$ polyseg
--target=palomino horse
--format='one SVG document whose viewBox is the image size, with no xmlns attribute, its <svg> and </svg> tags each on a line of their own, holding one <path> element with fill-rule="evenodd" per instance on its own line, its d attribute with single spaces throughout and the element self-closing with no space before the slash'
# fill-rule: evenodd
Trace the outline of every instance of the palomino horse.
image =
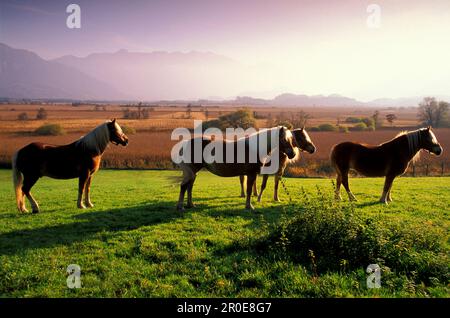
<svg viewBox="0 0 450 318">
<path fill-rule="evenodd" d="M 194 138 L 186 141 L 182 156 L 183 160 L 179 165 L 183 172 L 183 179 L 181 183 L 179 199 L 177 206 L 177 210 L 184 210 L 183 203 L 186 189 L 188 193 L 187 204 L 187 208 L 191 208 L 194 206 L 192 200 L 192 189 L 198 171 L 203 168 L 219 176 L 226 177 L 231 177 L 243 175 L 247 175 L 247 190 L 246 209 L 254 209 L 251 203 L 251 190 L 258 174 L 266 159 L 258 156 L 260 149 L 266 149 L 265 156 L 272 154 L 275 149 L 285 154 L 291 159 L 295 157 L 295 152 L 292 132 L 285 127 L 278 126 L 234 141 L 226 140 L 214 140 L 206 136 Z M 215 146 L 222 149 L 223 157 L 227 157 L 227 149 L 234 148 L 232 162 L 221 162 L 206 160 L 202 157 L 199 163 L 194 162 L 195 157 L 194 153 L 196 141 L 201 144 L 201 152 L 207 147 Z M 237 157 L 239 152 L 235 150 L 245 150 L 245 157 L 240 163 Z M 276 147 L 272 148 L 271 136 L 274 131 L 277 136 Z M 183 153 L 185 149 L 191 149 L 190 153 L 190 158 L 184 158 L 187 154 Z M 263 132 L 268 136 L 265 141 L 261 141 L 261 137 Z M 239 145 L 244 145 L 244 149 L 239 149 Z M 257 140 L 257 145 L 250 140 Z M 250 160 L 254 158 L 257 160 Z"/>
<path fill-rule="evenodd" d="M 341 143 L 334 146 L 331 152 L 331 161 L 337 172 L 336 199 L 340 201 L 340 187 L 342 182 L 351 201 L 356 201 L 355 197 L 349 188 L 348 179 L 348 175 L 349 169 L 353 169 L 366 176 L 373 177 L 378 177 L 385 176 L 385 183 L 380 202 L 385 203 L 392 201 L 391 196 L 391 189 L 393 181 L 397 176 L 401 175 L 406 171 L 410 161 L 423 149 L 436 155 L 440 155 L 443 150 L 436 138 L 430 127 L 408 132 L 400 132 L 394 139 L 377 146 L 371 146 L 358 143 L 348 142 Z"/>
<path fill-rule="evenodd" d="M 297 155 L 292 159 L 288 158 L 284 153 L 279 152 L 280 158 L 279 160 L 280 164 L 279 169 L 275 175 L 274 179 L 274 201 L 280 201 L 278 195 L 278 188 L 280 179 L 281 179 L 288 164 L 292 163 L 301 158 L 299 153 L 305 151 L 312 155 L 316 150 L 316 148 L 305 129 L 301 128 L 292 131 L 296 148 L 297 148 L 301 151 L 297 151 Z M 266 187 L 267 182 L 269 175 L 264 173 L 260 192 L 258 196 L 258 202 L 262 201 L 261 200 L 262 194 Z"/>
<path fill-rule="evenodd" d="M 25 195 L 31 203 L 33 213 L 39 213 L 39 208 L 38 204 L 33 197 L 30 191 L 39 178 L 45 176 L 57 179 L 66 179 L 79 178 L 78 208 L 94 207 L 90 200 L 90 186 L 93 174 L 99 169 L 101 158 L 109 143 L 120 144 L 124 146 L 128 145 L 128 139 L 115 119 L 100 125 L 83 137 L 76 141 L 68 145 L 58 146 L 41 143 L 32 143 L 26 146 L 15 153 L 12 161 L 13 169 L 13 179 L 16 196 L 17 208 L 22 212 L 27 212 L 24 197 Z M 85 196 L 85 206 L 82 201 L 83 192 Z"/>
<path fill-rule="evenodd" d="M 288 164 L 292 163 L 300 159 L 300 152 L 306 151 L 312 155 L 316 150 L 316 148 L 305 129 L 301 128 L 293 130 L 292 131 L 294 139 L 294 146 L 300 151 L 296 151 L 296 155 L 293 159 L 289 159 L 283 152 L 279 152 L 279 168 L 274 178 L 274 200 L 279 202 L 278 191 L 279 182 L 283 175 L 286 168 Z M 253 190 L 253 194 L 258 197 L 258 202 L 262 201 L 261 200 L 262 194 L 266 187 L 267 182 L 269 175 L 264 173 L 262 183 L 259 195 L 256 188 L 256 181 L 254 184 Z M 245 196 L 244 192 L 244 188 L 245 176 L 240 176 L 241 192 L 241 197 Z"/>
</svg>

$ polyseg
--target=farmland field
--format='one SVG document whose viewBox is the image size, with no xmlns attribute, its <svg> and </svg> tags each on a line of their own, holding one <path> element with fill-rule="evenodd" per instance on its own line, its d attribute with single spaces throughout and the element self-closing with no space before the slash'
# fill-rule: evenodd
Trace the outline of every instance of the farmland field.
<svg viewBox="0 0 450 318">
<path fill-rule="evenodd" d="M 190 119 L 186 118 L 186 106 L 157 106 L 150 114 L 150 118 L 141 120 L 123 119 L 123 108 L 118 105 L 106 105 L 104 110 L 95 110 L 96 106 L 84 105 L 75 107 L 68 105 L 11 105 L 0 105 L 0 167 L 9 167 L 12 155 L 18 149 L 33 141 L 39 141 L 54 144 L 65 144 L 77 139 L 108 119 L 117 117 L 120 124 L 135 131 L 130 136 L 130 144 L 126 149 L 119 147 L 111 147 L 106 151 L 103 162 L 105 168 L 144 168 L 171 169 L 170 151 L 175 142 L 171 140 L 171 133 L 174 128 L 180 127 L 193 128 L 193 119 L 206 120 L 203 109 L 208 109 L 210 120 L 220 115 L 234 111 L 242 107 L 210 106 L 194 108 Z M 357 109 L 345 107 L 288 108 L 264 107 L 253 107 L 252 110 L 261 116 L 283 114 L 288 117 L 302 110 L 311 115 L 306 126 L 318 150 L 313 156 L 305 155 L 299 163 L 300 168 L 288 171 L 291 175 L 304 176 L 322 176 L 331 174 L 328 164 L 329 153 L 332 146 L 343 141 L 355 141 L 376 144 L 389 140 L 402 130 L 413 129 L 417 126 L 416 108 L 389 108 L 379 109 L 382 118 L 386 113 L 395 113 L 398 118 L 393 127 L 385 122 L 384 128 L 374 131 L 353 131 L 346 133 L 319 131 L 310 131 L 310 127 L 325 123 L 336 125 L 338 117 L 344 126 L 343 120 L 347 117 L 356 116 L 371 116 L 376 108 Z M 445 151 L 438 157 L 424 154 L 416 164 L 422 168 L 416 170 L 419 175 L 436 175 L 448 175 L 450 171 L 450 152 L 445 150 L 450 148 L 450 128 L 441 128 L 435 130 L 438 139 Z M 57 123 L 67 132 L 64 136 L 37 136 L 33 130 L 46 123 Z M 42 107 L 48 111 L 48 118 L 44 120 L 34 120 L 37 110 Z M 25 121 L 17 120 L 18 114 L 26 112 L 30 119 Z M 257 119 L 258 127 L 266 127 L 266 119 Z M 427 164 L 431 167 L 424 173 Z"/>
<path fill-rule="evenodd" d="M 93 209 L 76 210 L 77 180 L 60 181 L 44 178 L 32 190 L 41 207 L 41 214 L 19 214 L 15 209 L 10 170 L 0 170 L 0 297 L 354 297 L 450 297 L 449 282 L 449 250 L 448 239 L 450 220 L 450 177 L 400 178 L 395 181 L 393 191 L 394 202 L 387 206 L 376 203 L 384 180 L 356 178 L 350 180 L 350 185 L 359 201 L 353 205 L 346 201 L 335 203 L 331 200 L 332 184 L 330 179 L 309 179 L 285 178 L 287 192 L 281 189 L 281 203 L 271 202 L 273 183 L 269 181 L 262 203 L 256 204 L 256 213 L 245 211 L 243 198 L 239 198 L 239 181 L 235 178 L 219 178 L 201 171 L 194 188 L 194 201 L 197 207 L 182 214 L 174 211 L 179 189 L 174 179 L 180 173 L 171 171 L 123 171 L 103 170 L 94 178 L 92 191 Z M 381 289 L 367 289 L 365 268 L 373 262 L 381 265 Z M 82 288 L 68 289 L 66 283 L 68 264 L 78 264 L 81 268 Z M 343 238 L 338 245 L 335 237 Z"/>
</svg>

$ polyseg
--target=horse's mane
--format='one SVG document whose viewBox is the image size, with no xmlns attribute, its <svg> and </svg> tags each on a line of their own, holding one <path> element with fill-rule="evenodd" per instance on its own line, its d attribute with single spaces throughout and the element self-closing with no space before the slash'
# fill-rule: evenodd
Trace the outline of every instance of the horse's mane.
<svg viewBox="0 0 450 318">
<path fill-rule="evenodd" d="M 414 155 L 412 159 L 413 162 L 417 161 L 420 157 L 420 152 L 421 154 L 420 147 L 420 135 L 421 129 L 416 129 L 418 130 L 410 131 L 402 131 L 397 134 L 394 139 L 396 139 L 400 137 L 405 136 L 407 137 L 409 153 L 412 155 Z"/>
<path fill-rule="evenodd" d="M 110 141 L 109 130 L 107 126 L 107 123 L 103 123 L 95 128 L 86 135 L 82 137 L 77 141 L 77 145 L 79 145 L 88 151 L 91 151 L 97 154 L 101 154 L 104 152 Z"/>
</svg>

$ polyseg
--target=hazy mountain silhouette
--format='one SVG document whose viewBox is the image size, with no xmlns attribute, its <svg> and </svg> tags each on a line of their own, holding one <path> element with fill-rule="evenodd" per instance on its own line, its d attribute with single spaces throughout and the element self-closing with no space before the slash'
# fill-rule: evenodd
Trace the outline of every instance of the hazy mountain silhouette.
<svg viewBox="0 0 450 318">
<path fill-rule="evenodd" d="M 347 106 L 352 107 L 375 106 L 384 107 L 417 106 L 423 97 L 395 98 L 381 98 L 368 102 L 364 102 L 336 94 L 326 95 L 281 94 L 272 99 L 267 99 L 244 96 L 224 100 L 222 96 L 233 96 L 234 92 L 242 91 L 242 87 L 265 74 L 263 69 L 260 74 L 254 69 L 248 68 L 229 58 L 217 54 L 193 51 L 188 53 L 174 52 L 162 52 L 140 53 L 121 50 L 114 53 L 94 53 L 85 57 L 65 56 L 53 60 L 47 61 L 30 51 L 12 48 L 0 42 L 0 97 L 17 98 L 32 98 L 90 100 L 142 100 L 153 101 L 164 100 L 173 101 L 202 99 L 202 104 L 212 99 L 219 103 L 229 104 L 271 106 L 323 106 L 334 107 Z M 441 100 L 450 100 L 449 96 L 435 96 Z"/>
<path fill-rule="evenodd" d="M 52 61 L 75 68 L 98 79 L 109 83 L 115 87 L 125 91 L 136 99 L 151 100 L 167 100 L 204 98 L 208 96 L 224 96 L 224 92 L 234 92 L 239 90 L 240 83 L 236 79 L 236 74 L 243 74 L 242 65 L 228 58 L 212 53 L 191 52 L 187 53 L 173 52 L 157 52 L 145 53 L 129 52 L 125 50 L 121 50 L 114 53 L 96 53 L 85 57 L 65 56 Z"/>
<path fill-rule="evenodd" d="M 0 97 L 17 98 L 60 98 L 83 99 L 122 99 L 127 97 L 110 85 L 80 72 L 80 71 L 58 63 L 44 60 L 34 53 L 26 50 L 12 48 L 0 42 Z"/>
</svg>

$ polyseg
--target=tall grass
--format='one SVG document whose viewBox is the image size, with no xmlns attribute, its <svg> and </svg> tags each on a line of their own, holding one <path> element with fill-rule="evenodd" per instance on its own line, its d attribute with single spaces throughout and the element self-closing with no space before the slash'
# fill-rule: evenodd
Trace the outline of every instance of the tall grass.
<svg viewBox="0 0 450 318">
<path fill-rule="evenodd" d="M 446 241 L 449 235 L 440 227 L 434 226 L 431 222 L 419 224 L 402 219 L 363 215 L 354 209 L 353 205 L 334 202 L 330 195 L 326 195 L 318 189 L 318 199 L 311 200 L 304 192 L 302 196 L 305 203 L 303 207 L 293 207 L 280 223 L 267 230 L 267 234 L 258 239 L 255 245 L 258 251 L 262 253 L 271 253 L 282 258 L 289 258 L 294 261 L 308 266 L 315 273 L 325 273 L 331 271 L 343 271 L 359 269 L 364 269 L 370 264 L 378 264 L 382 269 L 386 285 L 394 282 L 388 280 L 394 276 L 389 273 L 403 276 L 417 284 L 429 285 L 438 282 L 448 284 L 450 279 L 449 270 L 450 259 L 448 247 Z"/>
</svg>

